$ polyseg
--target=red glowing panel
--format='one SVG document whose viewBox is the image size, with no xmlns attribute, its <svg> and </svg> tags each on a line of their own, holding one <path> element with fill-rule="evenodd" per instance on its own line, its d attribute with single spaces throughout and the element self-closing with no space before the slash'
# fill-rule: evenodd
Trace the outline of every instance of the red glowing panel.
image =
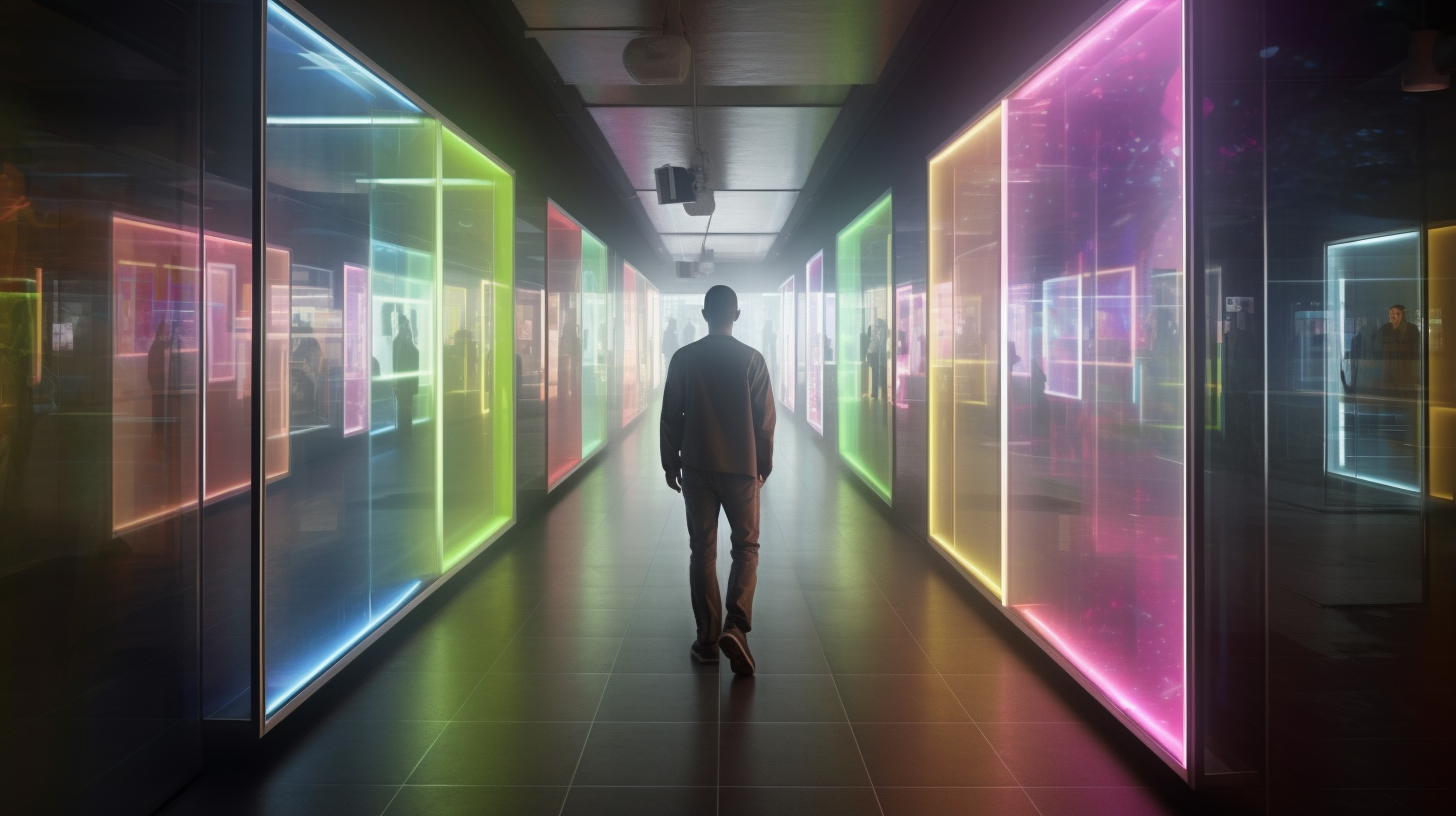
<svg viewBox="0 0 1456 816">
<path fill-rule="evenodd" d="M 548 205 L 546 252 L 546 352 L 547 468 L 548 488 L 554 486 L 572 472 L 582 461 L 582 337 L 581 332 L 582 228 L 553 204 Z"/>
</svg>

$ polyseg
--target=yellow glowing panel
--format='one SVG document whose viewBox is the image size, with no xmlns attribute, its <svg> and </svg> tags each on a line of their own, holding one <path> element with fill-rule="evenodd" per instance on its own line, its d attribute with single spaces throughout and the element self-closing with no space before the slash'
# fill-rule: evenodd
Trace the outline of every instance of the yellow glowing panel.
<svg viewBox="0 0 1456 816">
<path fill-rule="evenodd" d="M 1456 224 L 1428 230 L 1428 318 L 1427 339 L 1429 359 L 1428 363 L 1429 427 L 1429 492 L 1434 497 L 1450 500 L 1456 497 L 1456 457 L 1452 453 L 1456 446 L 1456 378 L 1451 371 L 1456 362 L 1456 354 L 1444 346 L 1444 310 L 1456 308 Z"/>
<path fill-rule="evenodd" d="M 981 118 L 929 162 L 929 463 L 930 537 L 998 597 L 1003 597 L 1001 454 L 1003 372 L 1001 362 L 1001 304 L 1002 116 L 999 107 Z"/>
</svg>

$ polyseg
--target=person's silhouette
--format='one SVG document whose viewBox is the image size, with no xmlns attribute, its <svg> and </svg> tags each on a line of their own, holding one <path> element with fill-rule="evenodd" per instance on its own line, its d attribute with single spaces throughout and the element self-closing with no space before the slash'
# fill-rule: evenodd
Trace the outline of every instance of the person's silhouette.
<svg viewBox="0 0 1456 816">
<path fill-rule="evenodd" d="M 708 290 L 702 311 L 710 332 L 694 344 L 684 345 L 671 360 L 665 386 L 660 428 L 661 460 L 668 486 L 684 495 L 690 543 L 690 591 L 698 633 L 689 653 L 697 662 L 717 663 L 720 646 L 738 675 L 753 675 L 755 664 L 745 638 L 750 629 L 759 545 L 759 492 L 772 469 L 775 408 L 767 363 L 759 352 L 733 338 L 732 328 L 739 315 L 736 293 L 721 284 Z M 726 597 L 727 616 L 725 621 L 716 568 L 717 528 L 720 509 L 726 514 L 731 528 L 731 566 Z"/>
<path fill-rule="evenodd" d="M 392 354 L 393 358 L 393 372 L 396 376 L 394 387 L 397 405 L 397 419 L 396 426 L 400 440 L 408 440 L 412 433 L 414 406 L 414 399 L 419 387 L 418 373 L 419 367 L 419 352 L 414 342 L 410 322 L 405 315 L 399 313 L 397 333 L 393 342 Z"/>
</svg>

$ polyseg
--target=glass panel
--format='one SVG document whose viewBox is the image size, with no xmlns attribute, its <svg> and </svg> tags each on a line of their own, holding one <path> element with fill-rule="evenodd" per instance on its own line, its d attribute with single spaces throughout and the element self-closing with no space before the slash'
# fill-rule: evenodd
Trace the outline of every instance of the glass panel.
<svg viewBox="0 0 1456 816">
<path fill-rule="evenodd" d="M 449 569 L 512 521 L 514 502 L 514 417 L 512 319 L 514 201 L 512 179 L 508 172 L 449 130 L 442 132 L 442 207 L 445 305 L 442 360 L 444 375 L 441 445 L 443 498 L 444 569 Z"/>
<path fill-rule="evenodd" d="M 1009 392 L 1006 601 L 1179 763 L 1185 762 L 1185 476 L 1183 283 L 1184 250 L 1182 4 L 1173 0 L 1133 0 L 1119 6 L 1011 95 L 1005 106 L 1006 262 L 1009 333 L 1006 352 L 1018 377 Z"/>
<path fill-rule="evenodd" d="M 780 402 L 790 412 L 794 411 L 796 391 L 795 377 L 797 364 L 796 355 L 796 314 L 795 279 L 791 276 L 779 287 L 779 333 L 774 333 L 771 327 L 765 329 L 764 336 L 765 345 L 772 341 L 778 354 L 779 365 L 773 386 Z"/>
<path fill-rule="evenodd" d="M 840 454 L 856 473 L 885 500 L 890 502 L 893 467 L 893 414 L 890 408 L 893 315 L 890 302 L 893 262 L 891 197 L 888 193 L 837 235 L 836 282 L 840 359 L 856 362 L 838 368 L 838 443 Z"/>
<path fill-rule="evenodd" d="M 582 315 L 581 328 L 581 357 L 582 443 L 581 456 L 584 460 L 605 446 L 608 438 L 611 401 L 609 381 L 610 373 L 609 339 L 611 335 L 611 313 L 608 289 L 608 254 L 606 246 L 589 232 L 582 231 L 581 290 Z"/>
<path fill-rule="evenodd" d="M 546 293 L 547 483 L 551 488 L 572 472 L 582 460 L 583 440 L 582 343 L 579 325 L 581 298 L 583 251 L 583 231 L 573 220 L 553 204 L 548 204 Z"/>
<path fill-rule="evenodd" d="M 238 400 L 231 317 L 247 268 L 229 269 L 220 249 L 214 279 L 203 275 L 204 213 L 201 126 L 200 4 L 190 0 L 161 4 L 53 3 L 18 0 L 0 4 L 0 302 L 0 787 L 4 813 L 150 814 L 200 770 L 199 594 L 202 405 Z M 221 490 L 235 486 L 234 462 L 221 455 L 207 481 Z M 209 316 L 218 356 L 204 366 Z"/>
<path fill-rule="evenodd" d="M 640 377 L 639 363 L 646 358 L 645 349 L 641 349 L 638 335 L 641 330 L 638 309 L 644 299 L 639 297 L 637 271 L 629 264 L 624 263 L 622 269 L 622 325 L 623 337 L 622 348 L 623 362 L 622 385 L 622 427 L 626 426 L 641 410 L 639 390 L 644 384 Z"/>
<path fill-rule="evenodd" d="M 509 522 L 513 511 L 513 396 L 508 373 L 514 187 L 508 173 L 279 6 L 270 5 L 268 35 L 267 238 L 273 248 L 268 268 L 269 341 L 287 352 L 276 363 L 270 351 L 266 465 L 272 478 L 265 497 L 264 582 L 266 712 L 270 717 L 408 601 Z"/>
<path fill-rule="evenodd" d="M 806 264 L 807 314 L 805 330 L 808 340 L 806 352 L 807 358 L 807 377 L 806 384 L 807 418 L 809 425 L 817 431 L 823 434 L 823 371 L 825 342 L 823 319 L 823 253 L 821 250 Z"/>
<path fill-rule="evenodd" d="M 929 333 L 929 514 L 931 539 L 952 553 L 997 596 L 1002 595 L 1002 449 L 1001 445 L 1003 373 L 998 357 L 1001 341 L 1002 114 L 998 106 L 929 162 Z M 1008 344 L 1006 353 L 1014 376 L 1020 359 L 1015 343 Z M 1029 381 L 1023 369 L 1017 382 L 1024 388 Z"/>
</svg>

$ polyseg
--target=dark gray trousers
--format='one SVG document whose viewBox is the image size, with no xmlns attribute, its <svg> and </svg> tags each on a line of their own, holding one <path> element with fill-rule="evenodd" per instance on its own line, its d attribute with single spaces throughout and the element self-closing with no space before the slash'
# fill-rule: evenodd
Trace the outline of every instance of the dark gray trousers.
<svg viewBox="0 0 1456 816">
<path fill-rule="evenodd" d="M 736 626 L 746 634 L 751 628 L 752 604 L 756 583 L 759 543 L 759 481 L 754 477 L 706 471 L 683 467 L 681 485 L 685 504 L 691 554 L 689 572 L 691 596 L 699 643 L 715 644 L 724 626 Z M 718 522 L 720 507 L 729 520 L 732 563 L 726 595 L 727 617 L 724 621 L 724 599 L 720 594 L 716 562 Z"/>
</svg>

